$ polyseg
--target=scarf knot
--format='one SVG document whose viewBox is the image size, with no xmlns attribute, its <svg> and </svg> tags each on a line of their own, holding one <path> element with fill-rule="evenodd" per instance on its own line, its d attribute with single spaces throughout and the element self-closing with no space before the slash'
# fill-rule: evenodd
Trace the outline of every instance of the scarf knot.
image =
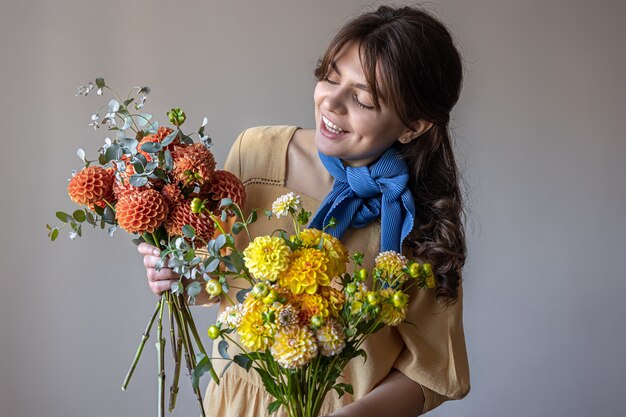
<svg viewBox="0 0 626 417">
<path fill-rule="evenodd" d="M 332 216 L 337 220 L 337 228 L 327 229 L 328 233 L 338 238 L 342 237 L 348 227 L 361 228 L 381 217 L 381 251 L 393 250 L 401 253 L 402 242 L 413 228 L 415 215 L 415 209 L 413 197 L 407 186 L 409 179 L 408 169 L 395 147 L 390 147 L 376 162 L 369 166 L 355 167 L 345 167 L 339 158 L 329 156 L 319 153 L 320 159 L 334 179 L 333 188 L 324 199 L 310 223 L 309 227 L 321 229 L 327 225 Z"/>
</svg>

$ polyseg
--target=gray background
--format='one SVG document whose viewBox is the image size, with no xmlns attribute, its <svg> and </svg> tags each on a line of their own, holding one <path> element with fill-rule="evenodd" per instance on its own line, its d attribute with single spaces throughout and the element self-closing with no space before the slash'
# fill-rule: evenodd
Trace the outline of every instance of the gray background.
<svg viewBox="0 0 626 417">
<path fill-rule="evenodd" d="M 55 222 L 54 211 L 75 208 L 65 195 L 66 179 L 80 164 L 74 153 L 81 146 L 93 157 L 105 135 L 86 126 L 101 97 L 74 98 L 75 87 L 99 75 L 121 91 L 140 83 L 154 88 L 147 107 L 160 120 L 171 105 L 182 106 L 195 127 L 206 114 L 220 165 L 237 133 L 246 127 L 269 124 L 313 125 L 312 69 L 333 31 L 347 18 L 369 7 L 367 1 L 69 1 L 1 1 L 0 17 L 2 153 L 1 160 L 2 278 L 0 292 L 0 414 L 4 417 L 49 416 L 146 416 L 155 414 L 156 386 L 153 338 L 126 394 L 118 389 L 155 300 L 146 285 L 142 263 L 127 235 L 120 233 L 110 240 L 104 233 L 88 231 L 82 240 L 70 241 L 64 233 L 54 245 L 47 240 L 43 225 Z M 432 416 L 623 416 L 626 337 L 624 324 L 626 283 L 622 261 L 625 253 L 626 147 L 624 128 L 626 9 L 622 1 L 447 0 L 427 4 L 454 32 L 466 62 L 465 88 L 452 120 L 458 153 L 469 188 L 469 258 L 465 272 L 465 325 L 473 389 L 465 400 L 443 404 Z M 185 379 L 176 416 L 199 415 Z M 213 319 L 214 309 L 196 308 L 196 319 L 205 326 Z"/>
</svg>

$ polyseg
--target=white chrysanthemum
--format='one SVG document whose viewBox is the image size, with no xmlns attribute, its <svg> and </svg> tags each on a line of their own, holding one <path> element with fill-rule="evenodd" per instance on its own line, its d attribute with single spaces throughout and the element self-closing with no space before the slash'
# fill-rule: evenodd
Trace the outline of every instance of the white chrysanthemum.
<svg viewBox="0 0 626 417">
<path fill-rule="evenodd" d="M 284 304 L 279 307 L 276 311 L 276 322 L 279 328 L 286 328 L 294 325 L 298 323 L 298 311 L 293 305 L 289 304 Z"/>
<path fill-rule="evenodd" d="M 289 215 L 290 212 L 296 212 L 302 208 L 300 200 L 300 196 L 292 192 L 281 196 L 273 202 L 272 207 L 272 211 L 274 215 L 278 218 Z"/>
<path fill-rule="evenodd" d="M 275 336 L 274 344 L 271 347 L 271 354 L 278 363 L 285 368 L 292 369 L 301 367 L 309 363 L 318 353 L 318 348 L 312 331 L 306 327 L 302 326 L 293 326 L 280 331 Z"/>
<path fill-rule="evenodd" d="M 342 325 L 334 320 L 330 320 L 317 330 L 316 331 L 316 335 L 321 354 L 324 356 L 333 356 L 338 354 L 345 348 L 345 333 Z"/>
<path fill-rule="evenodd" d="M 244 306 L 240 303 L 227 307 L 218 317 L 217 322 L 225 325 L 229 328 L 233 329 L 238 327 L 241 323 L 244 311 Z"/>
</svg>

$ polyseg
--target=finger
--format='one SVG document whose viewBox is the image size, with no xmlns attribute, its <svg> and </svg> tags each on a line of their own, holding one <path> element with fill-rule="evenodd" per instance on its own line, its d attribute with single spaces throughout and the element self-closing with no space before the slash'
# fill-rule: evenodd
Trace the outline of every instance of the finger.
<svg viewBox="0 0 626 417">
<path fill-rule="evenodd" d="M 147 276 L 149 281 L 152 282 L 170 280 L 178 280 L 179 276 L 170 269 L 163 269 L 159 271 L 153 268 L 147 268 Z"/>
<path fill-rule="evenodd" d="M 157 295 L 159 295 L 163 292 L 171 289 L 172 282 L 174 282 L 175 281 L 167 280 L 163 280 L 165 281 L 160 281 L 150 282 L 149 286 L 153 293 Z"/>
<path fill-rule="evenodd" d="M 155 268 L 158 266 L 156 265 L 161 265 L 161 269 L 166 269 L 167 265 L 163 262 L 162 262 L 160 257 L 156 256 L 146 255 L 143 259 L 144 266 L 147 268 Z"/>
<path fill-rule="evenodd" d="M 139 253 L 143 254 L 144 255 L 150 255 L 157 256 L 161 253 L 160 252 L 158 248 L 145 242 L 140 243 L 137 248 Z"/>
</svg>

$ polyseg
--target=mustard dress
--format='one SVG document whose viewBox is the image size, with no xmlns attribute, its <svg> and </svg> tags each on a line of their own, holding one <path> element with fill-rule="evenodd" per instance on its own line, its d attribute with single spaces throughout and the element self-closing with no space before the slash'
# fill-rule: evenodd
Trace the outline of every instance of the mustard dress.
<svg viewBox="0 0 626 417">
<path fill-rule="evenodd" d="M 321 415 L 329 415 L 335 410 L 366 395 L 395 368 L 422 386 L 425 398 L 423 414 L 447 400 L 463 398 L 470 390 L 468 365 L 462 320 L 462 286 L 459 290 L 459 300 L 447 309 L 436 301 L 434 290 L 420 290 L 413 286 L 407 320 L 415 325 L 401 324 L 396 327 L 386 327 L 368 338 L 363 346 L 367 353 L 367 361 L 360 357 L 353 359 L 345 369 L 341 379 L 353 385 L 354 395 L 345 394 L 341 399 L 334 391 L 329 392 L 321 410 Z M 269 209 L 276 198 L 291 191 L 300 195 L 304 208 L 314 213 L 322 202 L 285 187 L 287 148 L 297 128 L 292 126 L 253 127 L 240 134 L 230 152 L 224 168 L 236 175 L 243 181 L 247 194 L 244 214 L 255 208 L 260 209 L 260 214 Z M 225 372 L 218 385 L 211 381 L 205 394 L 204 406 L 208 416 L 225 417 L 250 417 L 267 415 L 267 406 L 274 400 L 265 390 L 260 378 L 254 370 L 248 372 L 233 363 Z M 364 253 L 370 267 L 379 251 L 380 235 L 380 222 L 373 222 L 364 228 L 348 230 L 341 240 L 352 254 L 357 251 Z M 286 218 L 268 220 L 264 215 L 258 215 L 259 220 L 251 226 L 252 237 L 268 234 L 279 228 L 292 232 L 292 219 Z M 219 375 L 226 364 L 224 360 L 216 359 L 214 364 Z M 231 304 L 223 298 L 220 305 L 220 312 Z M 237 348 L 231 344 L 229 351 L 231 359 L 237 352 Z M 282 408 L 272 416 L 282 417 L 286 415 Z M 212 357 L 220 358 L 215 342 Z M 231 289 L 230 296 L 234 301 L 237 289 Z M 246 281 L 238 280 L 234 285 L 241 287 Z M 244 248 L 248 240 L 240 242 Z"/>
</svg>

